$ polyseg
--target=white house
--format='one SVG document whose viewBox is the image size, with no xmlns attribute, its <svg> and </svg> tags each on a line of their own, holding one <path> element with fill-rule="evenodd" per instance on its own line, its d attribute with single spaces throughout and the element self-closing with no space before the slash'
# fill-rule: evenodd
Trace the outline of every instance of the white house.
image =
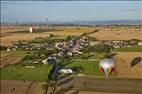
<svg viewBox="0 0 142 94">
<path fill-rule="evenodd" d="M 33 33 L 33 27 L 30 27 L 29 30 L 30 33 Z"/>
<path fill-rule="evenodd" d="M 139 43 L 137 44 L 141 46 L 142 44 L 142 42 L 137 42 Z"/>
<path fill-rule="evenodd" d="M 72 69 L 62 69 L 58 71 L 60 72 L 58 73 L 71 73 L 72 75 L 73 71 Z"/>
<path fill-rule="evenodd" d="M 7 50 L 7 51 L 11 51 L 8 47 Z"/>
<path fill-rule="evenodd" d="M 42 60 L 42 63 L 46 65 L 47 63 L 48 65 L 47 59 L 43 59 L 45 60 Z"/>
</svg>

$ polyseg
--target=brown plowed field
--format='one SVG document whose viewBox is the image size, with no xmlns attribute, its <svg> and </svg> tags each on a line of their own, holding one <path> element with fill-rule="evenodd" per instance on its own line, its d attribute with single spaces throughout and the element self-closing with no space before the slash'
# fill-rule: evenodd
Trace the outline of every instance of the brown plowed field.
<svg viewBox="0 0 142 94">
<path fill-rule="evenodd" d="M 0 94 L 43 94 L 42 87 L 43 82 L 42 84 L 42 82 L 38 82 L 26 81 L 20 81 L 6 80 L 1 80 L 1 84 L 0 91 L 1 89 L 0 93 L 1 92 Z"/>
<path fill-rule="evenodd" d="M 68 82 L 58 85 L 58 89 L 60 86 L 60 90 L 59 88 L 56 94 L 86 94 L 84 93 L 89 94 L 116 94 L 114 93 L 119 94 L 142 94 L 141 88 L 142 86 L 142 80 L 140 79 L 135 79 L 119 78 L 110 78 L 104 79 L 106 78 L 89 77 L 77 77 L 77 76 L 72 79 L 73 80 L 68 80 Z M 72 92 L 75 91 L 73 92 L 75 93 L 70 93 Z M 74 92 L 78 92 L 79 93 L 76 93 Z M 71 77 L 67 78 L 70 79 L 70 78 Z M 57 82 L 60 83 L 60 81 Z"/>
</svg>

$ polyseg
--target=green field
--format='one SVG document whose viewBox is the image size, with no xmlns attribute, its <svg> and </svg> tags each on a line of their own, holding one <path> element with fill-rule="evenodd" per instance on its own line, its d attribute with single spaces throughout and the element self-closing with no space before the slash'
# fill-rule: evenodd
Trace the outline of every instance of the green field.
<svg viewBox="0 0 142 94">
<path fill-rule="evenodd" d="M 135 46 L 133 47 L 129 47 L 121 48 L 117 48 L 113 49 L 113 51 L 120 52 L 142 52 L 142 46 Z"/>
<path fill-rule="evenodd" d="M 49 71 L 51 70 L 52 66 L 50 65 L 44 65 L 38 64 L 40 65 L 32 64 L 26 64 L 20 63 L 16 65 L 10 65 L 2 69 L 1 70 L 1 79 L 4 80 L 26 80 L 39 81 L 43 81 L 47 80 Z M 100 76 L 104 75 L 100 72 L 98 65 L 98 61 L 93 61 L 83 60 L 79 59 L 81 60 L 72 60 L 70 64 L 65 67 L 81 67 L 81 69 L 77 74 L 81 73 L 82 74 L 89 75 Z M 24 67 L 27 65 L 35 66 L 35 68 L 28 68 Z"/>
<path fill-rule="evenodd" d="M 33 68 L 27 68 L 24 66 L 19 64 L 17 65 L 11 65 L 6 67 L 2 69 L 1 70 L 1 79 L 4 80 L 30 80 L 39 81 L 43 81 L 47 80 L 49 71 L 50 71 L 51 67 L 50 65 L 34 65 L 37 67 Z"/>
<path fill-rule="evenodd" d="M 14 57 L 25 57 L 26 56 L 28 51 L 1 51 L 1 54 L 8 54 L 13 56 Z M 32 51 L 31 50 L 31 52 L 32 52 Z"/>
<path fill-rule="evenodd" d="M 79 73 L 87 75 L 101 76 L 104 75 L 100 72 L 99 67 L 99 61 L 95 61 L 83 60 L 79 59 L 81 60 L 74 60 L 70 62 L 73 62 L 69 64 L 65 67 L 76 67 L 81 68 L 79 72 Z"/>
</svg>

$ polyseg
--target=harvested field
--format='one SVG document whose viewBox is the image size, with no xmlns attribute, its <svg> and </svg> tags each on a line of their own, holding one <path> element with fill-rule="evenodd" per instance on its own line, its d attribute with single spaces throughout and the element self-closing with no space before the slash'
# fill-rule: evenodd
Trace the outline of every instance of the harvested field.
<svg viewBox="0 0 142 94">
<path fill-rule="evenodd" d="M 43 93 L 42 88 L 42 83 L 44 82 L 39 82 L 25 81 L 20 81 L 6 80 L 1 80 L 1 84 L 0 91 L 1 89 L 1 94 L 43 94 L 42 91 Z"/>
<path fill-rule="evenodd" d="M 86 32 L 91 32 L 97 28 L 87 27 L 80 27 L 66 26 L 48 27 L 49 28 L 59 29 L 59 31 L 56 31 L 56 29 L 54 33 L 54 30 L 51 32 L 45 32 L 38 34 L 40 33 L 31 33 L 33 34 L 27 33 L 10 33 L 8 32 L 13 32 L 18 31 L 29 30 L 27 29 L 31 26 L 23 26 L 19 27 L 21 26 L 9 27 L 7 26 L 3 27 L 2 25 L 1 34 L 1 45 L 6 46 L 8 46 L 15 42 L 19 41 L 20 40 L 29 40 L 33 39 L 37 37 L 47 37 L 51 34 L 54 34 L 56 36 L 63 37 L 67 36 L 74 35 L 76 36 Z M 89 35 L 92 37 L 94 37 L 100 40 L 125 40 L 134 39 L 138 39 L 142 40 L 142 36 L 141 38 L 142 33 L 142 29 L 128 28 L 121 29 L 121 28 L 108 29 L 106 28 L 100 28 L 99 32 Z M 44 26 L 44 27 L 41 28 L 46 28 L 46 29 L 48 28 Z"/>
<path fill-rule="evenodd" d="M 79 91 L 79 93 L 77 94 L 131 94 L 129 93 L 112 93 L 108 92 L 110 93 L 102 92 L 97 92 L 85 91 Z"/>
<path fill-rule="evenodd" d="M 142 93 L 141 89 L 142 85 L 142 80 L 134 79 L 115 78 L 108 78 L 108 79 L 92 77 L 76 77 L 78 76 L 75 77 L 71 80 L 66 83 L 62 83 L 64 84 L 60 85 L 60 89 L 58 89 L 57 94 L 140 94 Z M 73 93 L 70 92 L 75 92 Z M 59 81 L 58 83 L 60 83 Z"/>
<path fill-rule="evenodd" d="M 91 37 L 95 37 L 100 40 L 124 40 L 137 39 L 142 40 L 142 36 L 141 38 L 142 33 L 142 29 L 132 29 L 134 28 L 126 29 L 120 29 L 114 28 L 116 29 L 103 29 L 96 33 L 90 35 Z"/>
<path fill-rule="evenodd" d="M 93 28 L 82 27 L 78 29 L 77 27 L 53 27 L 51 28 L 59 29 L 59 31 L 54 30 L 56 31 L 54 32 L 55 31 L 49 32 L 45 32 L 38 34 L 40 33 L 31 33 L 33 34 L 27 33 L 9 33 L 7 32 L 13 32 L 21 30 L 24 31 L 22 30 L 26 30 L 30 27 L 29 26 L 25 27 L 22 28 L 22 27 L 13 27 L 14 29 L 11 29 L 11 31 L 10 30 L 7 26 L 8 30 L 7 30 L 5 26 L 5 29 L 2 29 L 1 36 L 1 45 L 6 46 L 10 46 L 11 44 L 20 40 L 29 40 L 33 39 L 37 37 L 47 37 L 51 34 L 55 34 L 53 35 L 63 37 L 67 36 L 76 35 L 74 36 L 79 35 L 86 32 L 90 32 L 95 29 Z M 44 27 L 42 28 L 46 28 L 48 27 Z M 16 29 L 14 28 L 18 28 Z"/>
<path fill-rule="evenodd" d="M 1 33 L 5 33 L 10 32 L 23 30 L 27 30 L 30 26 L 1 26 Z"/>
<path fill-rule="evenodd" d="M 131 67 L 131 62 L 132 62 L 134 58 L 141 57 L 142 59 L 142 52 L 117 52 L 117 54 L 114 58 L 114 59 L 116 62 L 116 69 L 115 67 L 117 74 L 118 77 L 127 78 L 131 78 L 142 79 L 142 60 L 135 65 L 136 66 Z"/>
</svg>

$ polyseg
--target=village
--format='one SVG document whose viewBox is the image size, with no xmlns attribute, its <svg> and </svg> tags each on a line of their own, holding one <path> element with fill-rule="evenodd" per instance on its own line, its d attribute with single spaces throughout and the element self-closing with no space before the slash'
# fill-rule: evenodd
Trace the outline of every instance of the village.
<svg viewBox="0 0 142 94">
<path fill-rule="evenodd" d="M 128 1 L 124 2 L 118 1 L 83 1 L 59 1 L 28 1 L 2 1 L 1 8 L 1 25 L 0 23 L 1 31 L 1 42 L 0 49 L 1 53 L 0 66 L 0 77 L 1 81 L 0 94 L 142 94 L 142 26 L 142 22 L 140 14 L 141 13 L 140 6 L 141 1 L 133 1 L 135 2 Z"/>
<path fill-rule="evenodd" d="M 91 34 L 100 31 L 97 29 L 95 30 L 92 31 L 94 32 L 84 33 L 79 36 L 67 36 L 66 39 L 56 39 L 53 34 L 50 34 L 50 36 L 45 38 L 35 38 L 34 40 L 28 41 L 20 41 L 11 45 L 10 47 L 4 49 L 9 52 L 12 51 L 29 51 L 25 59 L 32 61 L 31 63 L 35 64 L 42 63 L 45 65 L 48 64 L 52 64 L 62 62 L 64 62 L 63 58 L 64 59 L 71 58 L 75 58 L 79 56 L 82 56 L 82 60 L 84 58 L 89 58 L 89 55 L 95 55 L 99 53 L 107 53 L 101 56 L 104 58 L 111 54 L 114 49 L 121 48 L 129 48 L 137 46 L 142 46 L 142 41 L 137 39 L 125 40 L 98 40 L 95 38 L 90 37 L 89 34 Z M 71 69 L 61 69 L 60 72 L 65 73 L 73 73 L 73 70 Z M 31 27 L 29 29 L 29 33 L 34 33 L 36 29 L 35 29 Z M 26 68 L 35 68 L 34 64 L 33 66 L 26 66 Z M 88 55 L 85 54 L 88 53 Z"/>
<path fill-rule="evenodd" d="M 2 62 L 6 62 L 1 64 L 2 72 L 2 78 L 0 79 L 18 79 L 24 81 L 28 80 L 33 81 L 37 80 L 38 81 L 44 81 L 46 82 L 42 85 L 46 88 L 42 89 L 48 94 L 60 91 L 59 89 L 55 90 L 55 88 L 62 87 L 63 89 L 62 85 L 57 87 L 57 83 L 61 83 L 59 79 L 61 77 L 67 75 L 69 75 L 77 77 L 85 77 L 90 76 L 97 77 L 95 76 L 114 78 L 121 74 L 117 74 L 114 70 L 118 70 L 121 68 L 115 68 L 115 62 L 119 61 L 120 60 L 116 61 L 118 57 L 117 56 L 124 51 L 124 54 L 126 51 L 131 52 L 141 52 L 142 41 L 141 40 L 132 38 L 131 40 L 100 40 L 95 37 L 89 36 L 96 33 L 102 32 L 101 29 L 91 29 L 91 31 L 90 32 L 86 31 L 83 33 L 76 35 L 69 35 L 63 38 L 56 35 L 51 31 L 49 31 L 50 33 L 48 37 L 37 37 L 31 40 L 20 40 L 11 44 L 9 47 L 1 46 L 2 50 L 2 53 L 7 54 L 2 60 Z M 104 62 L 111 62 L 111 66 L 112 68 L 109 73 L 105 72 L 102 67 L 100 71 L 100 66 L 103 66 Z M 138 53 L 136 60 L 137 60 L 136 64 L 133 60 L 128 62 L 128 66 L 135 66 L 139 65 L 139 60 L 141 60 L 141 58 Z M 26 31 L 27 34 L 31 35 L 36 34 L 40 34 L 37 32 L 41 32 L 35 29 L 31 29 L 31 27 L 30 26 L 28 32 Z M 128 75 L 133 78 L 136 78 L 130 74 Z M 12 61 L 11 65 L 8 61 Z M 130 58 L 135 59 L 134 56 Z M 14 60 L 15 57 L 18 60 Z M 37 72 L 41 72 L 38 75 Z M 11 60 L 8 59 L 10 56 Z M 136 73 L 134 71 L 133 75 Z M 57 32 L 61 32 L 59 31 L 54 31 Z M 9 74 L 10 75 L 5 75 L 5 74 Z M 124 74 L 124 78 L 126 77 Z M 121 76 L 123 73 L 122 71 Z M 32 76 L 27 76 L 30 75 Z"/>
</svg>

